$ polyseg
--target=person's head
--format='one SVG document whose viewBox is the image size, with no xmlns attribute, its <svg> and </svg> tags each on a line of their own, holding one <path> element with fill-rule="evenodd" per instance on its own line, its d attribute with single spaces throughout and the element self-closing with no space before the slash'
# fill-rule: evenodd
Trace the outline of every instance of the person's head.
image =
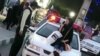
<svg viewBox="0 0 100 56">
<path fill-rule="evenodd" d="M 23 2 L 19 5 L 24 6 L 25 4 L 25 2 Z"/>
<path fill-rule="evenodd" d="M 65 23 L 66 24 L 68 25 L 70 21 L 69 17 L 68 19 L 67 17 Z"/>
<path fill-rule="evenodd" d="M 36 3 L 38 2 L 34 1 L 29 5 L 33 8 L 31 9 L 40 8 L 40 6 Z"/>
<path fill-rule="evenodd" d="M 27 1 L 25 4 L 25 7 L 28 7 L 29 5 L 29 3 Z"/>
</svg>

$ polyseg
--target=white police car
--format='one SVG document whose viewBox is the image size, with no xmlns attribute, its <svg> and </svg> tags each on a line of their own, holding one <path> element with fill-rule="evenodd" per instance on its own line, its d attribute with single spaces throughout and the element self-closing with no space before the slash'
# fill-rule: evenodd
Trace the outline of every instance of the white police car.
<svg viewBox="0 0 100 56">
<path fill-rule="evenodd" d="M 43 20 L 45 21 L 40 22 L 37 26 L 32 28 L 33 27 L 28 28 L 32 31 L 29 31 L 32 33 L 29 33 L 28 37 L 27 35 L 28 39 L 26 40 L 25 47 L 23 49 L 22 56 L 54 56 L 53 52 L 57 50 L 52 46 L 50 45 L 53 43 L 59 38 L 63 36 L 62 35 L 58 30 L 60 28 L 60 24 L 54 23 L 47 20 Z M 60 56 L 67 56 L 65 55 L 70 56 L 81 56 L 80 47 L 80 41 L 79 34 L 76 32 L 74 32 L 73 38 L 70 46 L 72 47 L 71 51 L 65 51 L 59 52 Z"/>
<path fill-rule="evenodd" d="M 98 56 L 100 56 L 100 36 L 93 36 L 91 40 L 89 39 L 83 39 L 81 42 L 82 51 L 83 51 L 94 54 Z"/>
<path fill-rule="evenodd" d="M 49 45 L 57 40 L 56 39 L 61 37 L 62 36 L 60 32 L 58 30 L 60 26 L 56 24 L 48 22 L 45 23 L 37 29 L 36 29 L 34 33 L 30 33 L 32 34 L 30 35 L 28 40 L 26 42 L 24 50 L 23 48 L 22 56 L 54 56 L 53 53 L 54 50 L 55 52 L 55 48 L 53 46 Z M 59 53 L 60 55 L 61 56 L 66 56 L 64 55 L 70 56 L 74 56 L 72 55 L 77 56 L 81 56 L 80 47 L 80 39 L 78 33 L 74 32 L 74 33 L 71 45 L 72 48 L 71 51 L 63 51 Z"/>
</svg>

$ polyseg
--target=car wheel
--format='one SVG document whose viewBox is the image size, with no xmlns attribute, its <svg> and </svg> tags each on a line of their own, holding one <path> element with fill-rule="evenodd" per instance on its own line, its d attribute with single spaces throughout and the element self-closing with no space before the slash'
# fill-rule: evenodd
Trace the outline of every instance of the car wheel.
<svg viewBox="0 0 100 56">
<path fill-rule="evenodd" d="M 100 56 L 100 51 L 99 53 L 95 56 Z"/>
</svg>

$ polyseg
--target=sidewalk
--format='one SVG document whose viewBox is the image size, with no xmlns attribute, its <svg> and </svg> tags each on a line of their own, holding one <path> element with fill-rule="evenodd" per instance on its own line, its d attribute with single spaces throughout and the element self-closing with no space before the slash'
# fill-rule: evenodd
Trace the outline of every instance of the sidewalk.
<svg viewBox="0 0 100 56">
<path fill-rule="evenodd" d="M 4 26 L 0 21 L 0 46 L 6 45 L 10 43 L 12 43 L 13 39 L 15 35 L 15 29 L 17 28 L 13 28 L 10 30 L 6 30 L 5 24 Z"/>
<path fill-rule="evenodd" d="M 6 45 L 12 42 L 13 39 L 15 35 L 15 29 L 10 30 L 6 30 L 5 25 L 4 25 L 1 23 L 6 17 L 0 14 L 0 46 Z"/>
</svg>

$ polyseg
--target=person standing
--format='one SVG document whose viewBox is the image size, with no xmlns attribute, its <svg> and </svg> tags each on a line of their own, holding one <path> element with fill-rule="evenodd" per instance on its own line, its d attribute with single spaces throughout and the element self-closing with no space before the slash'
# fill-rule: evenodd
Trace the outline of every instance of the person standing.
<svg viewBox="0 0 100 56">
<path fill-rule="evenodd" d="M 73 33 L 73 29 L 72 24 L 73 26 L 73 21 L 70 20 L 72 19 L 67 18 L 65 22 L 61 27 L 59 30 L 63 36 L 63 37 L 60 38 L 56 40 L 57 41 L 52 44 L 52 45 L 57 47 L 58 49 L 65 50 L 65 47 L 64 42 L 69 45 L 70 45 L 71 41 L 72 41 Z"/>
<path fill-rule="evenodd" d="M 32 13 L 32 10 L 35 10 L 36 8 L 40 8 L 39 7 L 35 1 L 31 3 L 31 5 L 26 8 L 25 9 L 23 12 L 23 14 L 20 22 L 19 23 L 18 27 L 17 28 L 15 38 L 13 43 L 11 47 L 11 49 L 9 55 L 10 56 L 16 56 L 20 49 L 22 45 L 25 35 L 26 32 L 28 27 L 25 26 L 30 26 L 30 22 Z"/>
<path fill-rule="evenodd" d="M 90 24 L 87 24 L 83 31 L 84 35 L 85 33 L 84 39 L 91 39 L 92 33 L 92 28 Z"/>
<path fill-rule="evenodd" d="M 100 25 L 97 24 L 94 30 L 93 28 L 93 32 L 94 31 L 92 35 L 93 36 L 95 36 L 99 34 L 99 29 L 100 31 L 99 27 L 100 29 Z"/>
<path fill-rule="evenodd" d="M 13 26 L 18 24 L 18 22 L 19 18 L 22 13 L 24 5 L 23 7 L 23 3 L 19 5 L 20 4 L 16 3 L 17 4 L 9 8 L 8 13 L 6 18 L 3 22 L 3 24 L 6 24 L 8 26 L 6 28 L 7 30 L 13 27 Z"/>
<path fill-rule="evenodd" d="M 8 10 L 7 16 L 3 22 L 2 23 L 8 26 L 5 28 L 8 30 L 10 27 L 11 22 L 12 24 L 12 8 L 11 6 Z"/>
</svg>

